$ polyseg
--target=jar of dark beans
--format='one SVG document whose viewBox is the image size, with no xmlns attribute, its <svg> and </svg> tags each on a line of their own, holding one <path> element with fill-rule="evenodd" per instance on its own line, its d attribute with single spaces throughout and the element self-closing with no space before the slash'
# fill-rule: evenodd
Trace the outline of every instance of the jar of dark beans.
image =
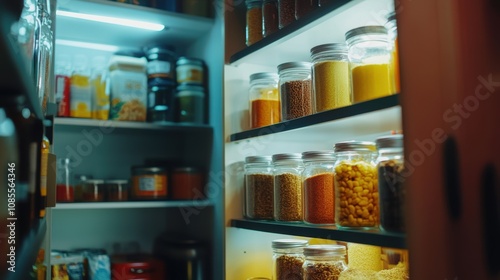
<svg viewBox="0 0 500 280">
<path fill-rule="evenodd" d="M 305 116 L 312 114 L 311 74 L 311 63 L 307 62 L 289 62 L 278 65 L 279 83 L 279 88 L 282 107 L 281 113 L 282 115 L 282 120 L 289 120 Z"/>
<path fill-rule="evenodd" d="M 263 33 L 263 37 L 266 37 L 275 32 L 279 29 L 278 18 L 278 0 L 264 0 L 262 5 L 262 15 Z"/>
<path fill-rule="evenodd" d="M 297 20 L 303 17 L 308 14 L 316 8 L 318 7 L 318 4 L 319 0 L 296 0 L 295 3 L 295 17 Z"/>
<path fill-rule="evenodd" d="M 278 12 L 279 16 L 279 28 L 281 29 L 288 25 L 294 21 L 295 21 L 295 0 L 279 0 Z"/>
</svg>

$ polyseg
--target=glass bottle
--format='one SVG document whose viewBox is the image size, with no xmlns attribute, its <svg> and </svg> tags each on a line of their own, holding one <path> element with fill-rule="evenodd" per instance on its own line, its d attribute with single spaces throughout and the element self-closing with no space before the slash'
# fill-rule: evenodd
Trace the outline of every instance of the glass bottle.
<svg viewBox="0 0 500 280">
<path fill-rule="evenodd" d="M 246 16 L 246 45 L 249 46 L 253 44 L 262 39 L 263 30 L 262 27 L 262 0 L 246 0 L 245 2 L 247 7 Z"/>
<path fill-rule="evenodd" d="M 302 177 L 303 165 L 301 155 L 302 154 L 286 153 L 284 154 L 276 154 L 272 156 L 273 163 L 274 185 L 274 218 L 277 221 L 292 222 L 300 222 L 303 218 L 302 195 Z"/>
<path fill-rule="evenodd" d="M 256 128 L 274 124 L 280 122 L 281 115 L 280 110 L 281 110 L 278 89 L 278 74 L 264 72 L 262 73 L 255 73 L 250 76 L 250 87 L 249 92 L 250 106 L 250 121 L 251 119 L 250 128 Z"/>
<path fill-rule="evenodd" d="M 396 12 L 392 12 L 387 15 L 387 21 L 385 26 L 388 31 L 390 46 L 391 59 L 390 63 L 391 77 L 393 80 L 393 87 L 394 85 L 393 93 L 401 93 L 400 84 L 399 59 L 398 42 L 397 24 L 396 19 Z"/>
<path fill-rule="evenodd" d="M 308 245 L 308 240 L 292 239 L 280 239 L 272 241 L 273 257 L 273 280 L 303 279 L 303 268 L 302 268 L 305 258 L 303 252 L 304 248 Z"/>
<path fill-rule="evenodd" d="M 403 175 L 404 167 L 403 142 L 403 135 L 399 134 L 378 138 L 376 141 L 378 152 L 377 164 L 380 202 L 380 223 L 383 230 L 394 232 L 405 232 L 405 211 L 406 190 L 403 183 L 405 179 Z"/>
<path fill-rule="evenodd" d="M 281 103 L 281 108 L 282 120 L 289 120 L 305 116 L 312 114 L 311 74 L 311 63 L 307 62 L 289 62 L 278 65 L 279 83 L 279 88 Z"/>
<path fill-rule="evenodd" d="M 275 32 L 279 30 L 278 5 L 278 0 L 264 0 L 262 6 L 262 16 L 263 16 L 262 20 L 263 28 L 263 37 L 266 37 Z"/>
<path fill-rule="evenodd" d="M 279 28 L 281 29 L 293 22 L 296 18 L 295 17 L 295 0 L 279 0 L 278 12 L 279 18 Z"/>
<path fill-rule="evenodd" d="M 350 30 L 345 35 L 348 48 L 352 86 L 353 98 L 354 103 L 365 101 L 393 94 L 393 89 L 390 71 L 390 61 L 389 42 L 387 32 L 384 26 L 365 26 Z"/>
<path fill-rule="evenodd" d="M 72 163 L 69 158 L 62 158 L 57 160 L 57 167 L 56 190 L 56 202 L 74 202 L 74 192 Z"/>
<path fill-rule="evenodd" d="M 334 168 L 336 205 L 336 223 L 337 227 L 357 228 L 372 228 L 378 226 L 379 216 L 379 201 L 377 173 L 375 162 L 376 152 L 375 143 L 370 142 L 352 141 L 335 143 L 335 152 L 336 160 Z"/>
<path fill-rule="evenodd" d="M 312 224 L 320 224 L 322 225 L 335 223 L 335 196 L 333 168 L 335 160 L 334 153 L 333 151 L 312 151 L 302 153 L 302 157 L 305 166 L 302 178 L 303 178 L 304 208 L 304 222 Z"/>
<path fill-rule="evenodd" d="M 305 261 L 303 265 L 304 280 L 325 280 L 338 279 L 341 272 L 346 270 L 347 266 L 345 262 L 346 248 L 342 245 L 311 245 L 304 248 Z"/>
<path fill-rule="evenodd" d="M 347 50 L 347 46 L 343 43 L 334 43 L 332 44 L 326 44 L 317 46 L 311 49 L 311 59 L 313 64 L 312 68 L 313 86 L 313 96 L 314 112 L 320 112 L 345 106 L 352 105 L 350 73 L 349 72 L 349 63 Z"/>
<path fill-rule="evenodd" d="M 266 220 L 272 220 L 274 212 L 274 183 L 272 163 L 272 156 L 250 156 L 245 158 L 245 164 L 244 183 L 245 181 L 244 201 L 245 207 L 244 216 L 249 219 Z"/>
<path fill-rule="evenodd" d="M 319 0 L 295 0 L 295 18 L 298 20 L 303 17 L 305 16 L 318 7 L 319 3 L 318 4 Z"/>
</svg>

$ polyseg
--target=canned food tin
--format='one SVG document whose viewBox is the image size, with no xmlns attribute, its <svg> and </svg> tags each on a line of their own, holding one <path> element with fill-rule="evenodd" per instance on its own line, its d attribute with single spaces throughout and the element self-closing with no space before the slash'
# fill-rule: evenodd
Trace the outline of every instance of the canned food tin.
<svg viewBox="0 0 500 280">
<path fill-rule="evenodd" d="M 177 84 L 187 83 L 197 85 L 203 85 L 204 76 L 203 61 L 195 58 L 182 57 L 178 59 L 177 64 L 176 70 L 177 76 Z"/>
<path fill-rule="evenodd" d="M 167 168 L 157 167 L 135 166 L 137 167 L 132 167 L 132 196 L 136 199 L 142 200 L 146 200 L 150 199 L 155 200 L 165 199 L 167 196 L 168 177 Z"/>
</svg>

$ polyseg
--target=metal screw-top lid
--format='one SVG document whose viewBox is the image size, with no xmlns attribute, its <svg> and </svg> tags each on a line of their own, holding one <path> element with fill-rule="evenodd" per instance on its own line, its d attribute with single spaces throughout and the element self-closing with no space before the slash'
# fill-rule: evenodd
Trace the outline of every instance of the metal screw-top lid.
<svg viewBox="0 0 500 280">
<path fill-rule="evenodd" d="M 113 180 L 106 180 L 105 183 L 108 184 L 117 184 L 121 185 L 124 184 L 128 184 L 128 180 L 122 179 L 117 179 Z"/>
<path fill-rule="evenodd" d="M 261 72 L 259 73 L 255 73 L 250 75 L 250 82 L 255 81 L 253 80 L 266 79 L 272 79 L 277 81 L 279 77 L 277 73 L 265 72 Z"/>
<path fill-rule="evenodd" d="M 272 241 L 272 248 L 277 249 L 282 249 L 297 248 L 304 247 L 308 245 L 308 241 L 306 240 L 292 239 L 278 239 Z"/>
<path fill-rule="evenodd" d="M 387 35 L 387 29 L 383 26 L 362 26 L 364 27 L 359 27 L 348 31 L 345 35 L 346 40 L 348 40 L 356 36 L 361 35 Z"/>
<path fill-rule="evenodd" d="M 335 144 L 334 147 L 335 152 L 356 151 L 365 151 L 374 152 L 376 151 L 376 147 L 375 143 L 371 142 L 359 141 L 346 141 L 344 142 L 340 142 Z"/>
<path fill-rule="evenodd" d="M 346 252 L 346 247 L 342 245 L 311 245 L 309 246 L 304 248 L 304 255 L 307 256 L 345 256 Z"/>
<path fill-rule="evenodd" d="M 278 73 L 279 73 L 285 70 L 292 69 L 297 69 L 310 70 L 312 65 L 310 62 L 288 62 L 286 63 L 285 63 L 278 65 L 277 70 L 278 68 Z"/>
<path fill-rule="evenodd" d="M 272 158 L 273 162 L 285 160 L 292 160 L 301 161 L 302 159 L 302 157 L 300 153 L 283 153 L 281 154 L 276 154 L 272 156 Z"/>
<path fill-rule="evenodd" d="M 184 65 L 188 64 L 191 65 L 203 66 L 203 60 L 195 58 L 187 57 L 180 57 L 179 59 L 178 57 L 177 63 L 176 61 L 177 66 Z"/>
<path fill-rule="evenodd" d="M 344 43 L 330 43 L 332 44 L 327 44 L 319 45 L 314 47 L 310 50 L 311 56 L 312 56 L 319 53 L 329 51 L 334 51 L 340 53 L 347 53 L 348 51 L 347 45 Z"/>
<path fill-rule="evenodd" d="M 380 137 L 376 139 L 376 143 L 377 149 L 392 148 L 402 148 L 403 146 L 403 135 L 401 134 L 395 134 L 397 135 L 392 135 L 388 136 Z"/>
<path fill-rule="evenodd" d="M 104 184 L 105 181 L 101 179 L 90 179 L 86 180 L 82 183 L 87 184 L 94 184 L 92 185 L 100 184 Z"/>
<path fill-rule="evenodd" d="M 309 160 L 333 160 L 335 159 L 335 155 L 333 150 L 325 150 L 323 151 L 311 151 L 303 152 L 302 155 L 302 159 L 306 161 Z"/>
<path fill-rule="evenodd" d="M 182 85 L 178 85 L 176 89 L 179 92 L 184 91 L 188 91 L 203 92 L 204 94 L 204 88 L 201 86 L 192 85 L 188 84 L 180 84 Z"/>
<path fill-rule="evenodd" d="M 272 157 L 270 156 L 249 156 L 245 158 L 245 163 L 269 163 L 272 161 Z"/>
</svg>

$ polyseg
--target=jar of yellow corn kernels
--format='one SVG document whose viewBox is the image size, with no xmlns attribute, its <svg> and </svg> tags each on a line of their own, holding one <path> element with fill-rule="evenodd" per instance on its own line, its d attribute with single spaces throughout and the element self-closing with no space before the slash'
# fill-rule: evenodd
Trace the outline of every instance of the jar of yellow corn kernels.
<svg viewBox="0 0 500 280">
<path fill-rule="evenodd" d="M 335 220 L 337 227 L 352 228 L 370 228 L 377 227 L 379 222 L 379 204 L 378 181 L 378 175 L 375 162 L 376 156 L 376 148 L 375 143 L 369 142 L 351 141 L 335 143 L 336 161 L 334 167 L 336 207 L 335 212 Z"/>
</svg>

